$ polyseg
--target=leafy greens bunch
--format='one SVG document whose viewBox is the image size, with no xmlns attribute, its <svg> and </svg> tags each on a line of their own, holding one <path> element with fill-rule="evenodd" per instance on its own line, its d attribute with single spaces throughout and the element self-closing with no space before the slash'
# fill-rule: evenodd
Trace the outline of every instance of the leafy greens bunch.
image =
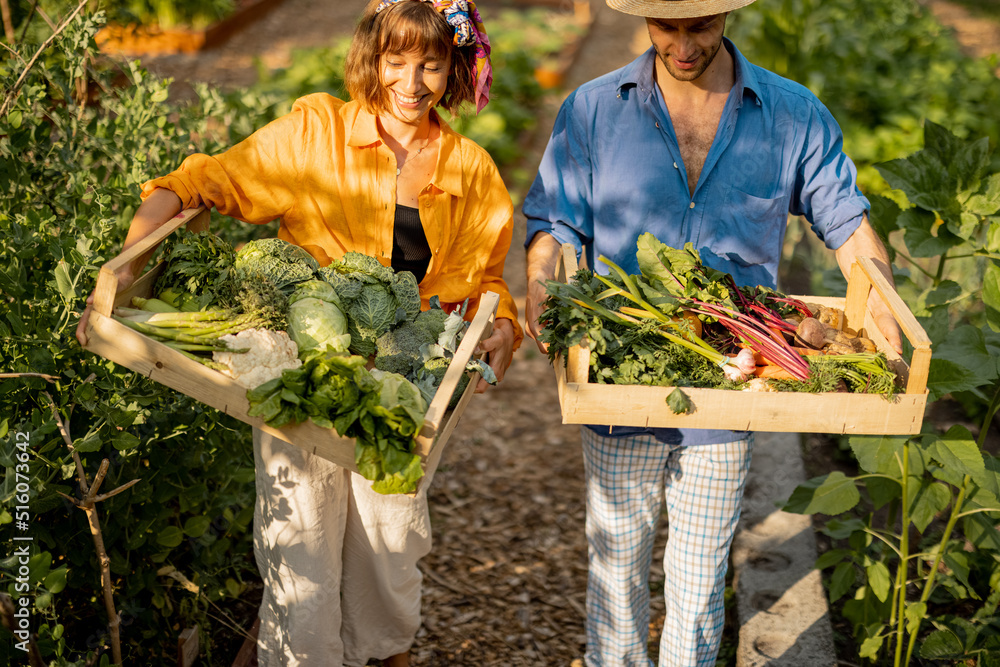
<svg viewBox="0 0 1000 667">
<path fill-rule="evenodd" d="M 606 257 L 599 258 L 611 271 L 606 276 L 581 268 L 569 283 L 548 281 L 546 309 L 539 318 L 542 340 L 547 343 L 551 359 L 586 340 L 591 353 L 591 381 L 602 383 L 717 388 L 734 388 L 757 368 L 751 361 L 748 368 L 741 367 L 740 356 L 750 351 L 786 371 L 793 378 L 780 385 L 781 390 L 824 391 L 843 385 L 853 391 L 891 395 L 895 390 L 895 376 L 880 354 L 841 355 L 836 362 L 826 360 L 808 361 L 786 340 L 797 330 L 792 318 L 812 315 L 806 304 L 766 288 L 739 286 L 730 275 L 703 265 L 699 254 L 690 242 L 682 249 L 670 248 L 647 232 L 637 242 L 638 275 L 630 275 Z"/>
<path fill-rule="evenodd" d="M 248 392 L 250 415 L 263 418 L 267 424 L 277 428 L 310 419 L 319 426 L 336 430 L 341 436 L 356 438 L 355 460 L 361 475 L 373 482 L 373 490 L 382 493 L 406 493 L 414 491 L 422 473 L 419 455 L 414 452 L 414 438 L 422 426 L 426 405 L 419 390 L 400 375 L 365 368 L 367 359 L 361 356 L 314 349 L 302 354 L 303 365 L 296 369 L 285 370 L 281 376 Z"/>
</svg>

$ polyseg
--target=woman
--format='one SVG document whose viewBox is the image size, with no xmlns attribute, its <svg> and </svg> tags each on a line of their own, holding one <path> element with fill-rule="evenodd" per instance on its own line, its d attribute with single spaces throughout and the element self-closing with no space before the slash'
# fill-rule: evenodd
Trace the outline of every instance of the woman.
<svg viewBox="0 0 1000 667">
<path fill-rule="evenodd" d="M 489 43 L 474 3 L 463 0 L 371 0 L 358 24 L 346 64 L 345 79 L 353 100 L 346 103 L 321 93 L 298 99 L 291 111 L 219 156 L 191 155 L 175 172 L 144 184 L 141 203 L 125 241 L 126 249 L 184 208 L 205 205 L 255 225 L 280 218 L 279 238 L 302 246 L 324 266 L 348 251 L 364 252 L 395 268 L 416 274 L 424 303 L 435 294 L 446 307 L 469 299 L 468 318 L 475 313 L 481 293 L 491 289 L 501 297 L 493 334 L 479 345 L 501 379 L 521 338 L 516 307 L 501 274 L 512 234 L 512 204 L 495 166 L 485 151 L 449 128 L 433 109 L 439 105 L 449 110 L 474 101 L 478 112 L 487 102 L 490 82 Z M 431 545 L 425 483 L 417 497 L 377 495 L 364 478 L 254 429 L 257 496 L 254 527 L 255 555 L 265 586 L 258 643 L 259 664 L 362 666 L 375 657 L 392 667 L 408 664 L 408 652 L 420 623 L 420 574 L 416 565 Z M 125 285 L 141 272 L 148 255 L 121 272 L 118 279 Z M 76 335 L 84 342 L 90 300 Z"/>
</svg>

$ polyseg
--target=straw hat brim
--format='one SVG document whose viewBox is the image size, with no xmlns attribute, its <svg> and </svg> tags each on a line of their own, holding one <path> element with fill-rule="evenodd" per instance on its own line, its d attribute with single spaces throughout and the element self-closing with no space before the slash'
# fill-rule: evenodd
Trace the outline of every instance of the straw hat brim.
<svg viewBox="0 0 1000 667">
<path fill-rule="evenodd" d="M 606 4 L 613 9 L 628 14 L 650 18 L 681 19 L 715 15 L 741 8 L 751 4 L 755 0 L 606 0 Z"/>
</svg>

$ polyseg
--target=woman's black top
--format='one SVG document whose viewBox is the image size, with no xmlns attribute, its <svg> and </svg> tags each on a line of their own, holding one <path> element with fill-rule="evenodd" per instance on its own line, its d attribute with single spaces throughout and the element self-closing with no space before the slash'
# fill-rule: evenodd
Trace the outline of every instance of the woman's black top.
<svg viewBox="0 0 1000 667">
<path fill-rule="evenodd" d="M 431 256 L 431 252 L 420 220 L 419 209 L 397 204 L 395 211 L 391 265 L 394 271 L 409 271 L 413 273 L 419 283 L 422 279 L 428 267 Z"/>
</svg>

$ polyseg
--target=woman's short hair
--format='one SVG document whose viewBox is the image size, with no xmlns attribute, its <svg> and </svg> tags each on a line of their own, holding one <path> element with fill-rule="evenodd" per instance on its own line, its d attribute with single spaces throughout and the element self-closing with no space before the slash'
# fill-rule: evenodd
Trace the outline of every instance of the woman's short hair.
<svg viewBox="0 0 1000 667">
<path fill-rule="evenodd" d="M 445 92 L 439 104 L 450 112 L 456 112 L 463 103 L 473 101 L 475 93 L 474 60 L 474 46 L 454 47 L 454 29 L 430 3 L 419 1 L 398 2 L 376 13 L 380 0 L 371 0 L 362 15 L 354 34 L 345 65 L 345 83 L 349 94 L 369 111 L 376 114 L 387 112 L 391 109 L 388 93 L 382 81 L 382 56 L 387 53 L 422 53 L 444 58 L 451 54 L 451 68 Z"/>
</svg>

